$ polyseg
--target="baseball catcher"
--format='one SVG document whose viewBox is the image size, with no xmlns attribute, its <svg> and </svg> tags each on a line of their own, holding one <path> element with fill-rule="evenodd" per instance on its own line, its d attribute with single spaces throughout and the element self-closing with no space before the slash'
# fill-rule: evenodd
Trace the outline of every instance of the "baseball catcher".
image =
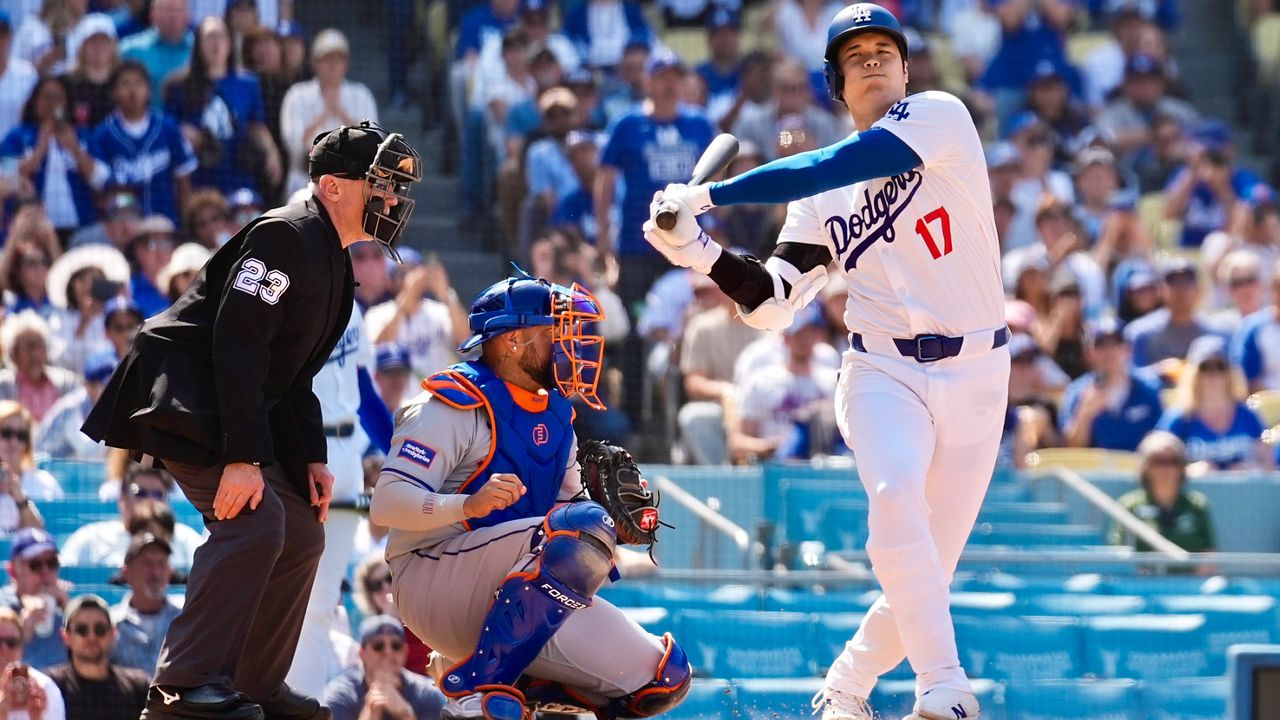
<svg viewBox="0 0 1280 720">
<path fill-rule="evenodd" d="M 450 699 L 445 716 L 521 720 L 533 709 L 575 705 L 604 718 L 652 716 L 673 709 L 687 693 L 692 672 L 685 654 L 670 634 L 654 637 L 595 593 L 608 579 L 616 579 L 615 554 L 618 543 L 652 544 L 658 525 L 656 501 L 625 449 L 593 441 L 577 449 L 569 398 L 578 393 L 591 407 L 603 407 L 596 394 L 604 340 L 588 333 L 589 324 L 604 318 L 594 297 L 580 286 L 564 287 L 525 275 L 494 283 L 474 300 L 468 320 L 473 334 L 459 350 L 482 348 L 480 360 L 456 364 L 423 380 L 424 391 L 399 413 L 390 451 L 372 498 L 371 521 L 391 528 L 386 555 L 393 572 L 393 591 L 404 623 L 437 652 L 454 661 L 443 674 L 441 688 Z"/>
</svg>

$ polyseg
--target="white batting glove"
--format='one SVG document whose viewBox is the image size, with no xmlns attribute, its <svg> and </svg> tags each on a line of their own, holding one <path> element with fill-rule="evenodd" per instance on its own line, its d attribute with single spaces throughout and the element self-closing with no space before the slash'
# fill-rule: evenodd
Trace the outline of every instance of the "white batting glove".
<svg viewBox="0 0 1280 720">
<path fill-rule="evenodd" d="M 643 224 L 644 237 L 655 249 L 675 265 L 690 268 L 707 275 L 722 251 L 721 247 L 700 228 L 691 209 L 681 201 L 673 203 L 678 207 L 676 227 L 669 231 L 660 229 L 653 219 L 664 204 L 672 202 L 661 193 L 656 194 L 651 205 L 651 218 Z"/>
<path fill-rule="evenodd" d="M 663 198 L 673 202 L 682 203 L 692 209 L 693 215 L 699 215 L 705 213 L 715 206 L 709 194 L 710 184 L 691 185 L 678 184 L 668 184 L 661 192 Z"/>
</svg>

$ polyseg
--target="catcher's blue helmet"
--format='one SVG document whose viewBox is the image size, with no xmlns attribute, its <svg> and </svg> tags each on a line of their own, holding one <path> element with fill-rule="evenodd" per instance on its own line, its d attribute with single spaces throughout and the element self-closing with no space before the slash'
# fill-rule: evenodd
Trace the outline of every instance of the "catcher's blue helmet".
<svg viewBox="0 0 1280 720">
<path fill-rule="evenodd" d="M 895 41 L 905 62 L 908 58 L 908 46 L 899 21 L 889 10 L 872 3 L 856 3 L 846 7 L 834 17 L 828 28 L 826 49 L 824 55 L 823 71 L 830 97 L 843 103 L 843 78 L 838 57 L 839 51 L 849 39 L 865 32 L 877 32 L 887 35 Z"/>
<path fill-rule="evenodd" d="M 605 318 L 600 304 L 590 292 L 576 283 L 570 288 L 522 273 L 521 275 L 497 282 L 480 293 L 472 303 L 468 319 L 472 336 L 459 346 L 459 352 L 468 352 L 490 339 L 516 329 L 540 326 L 553 326 L 553 358 L 556 383 L 564 396 L 569 397 L 577 392 L 592 408 L 603 409 L 604 405 L 597 396 L 597 388 L 603 357 L 603 338 L 588 331 L 588 326 Z"/>
</svg>

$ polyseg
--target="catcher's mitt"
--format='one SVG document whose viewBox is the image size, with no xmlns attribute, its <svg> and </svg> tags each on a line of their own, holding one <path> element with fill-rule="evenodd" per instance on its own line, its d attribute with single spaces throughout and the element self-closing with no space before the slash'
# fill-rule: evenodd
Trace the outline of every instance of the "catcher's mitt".
<svg viewBox="0 0 1280 720">
<path fill-rule="evenodd" d="M 580 445 L 577 456 L 583 481 L 591 499 L 603 506 L 615 523 L 618 542 L 622 544 L 651 545 L 656 541 L 656 534 L 659 526 L 658 493 L 651 491 L 629 452 L 623 448 L 606 442 L 587 440 Z"/>
</svg>

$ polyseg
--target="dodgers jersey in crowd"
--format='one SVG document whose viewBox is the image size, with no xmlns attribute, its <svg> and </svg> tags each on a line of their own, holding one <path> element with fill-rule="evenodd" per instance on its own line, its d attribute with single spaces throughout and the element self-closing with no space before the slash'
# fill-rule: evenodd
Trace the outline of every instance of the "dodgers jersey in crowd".
<svg viewBox="0 0 1280 720">
<path fill-rule="evenodd" d="M 911 95 L 894 105 L 873 127 L 884 129 L 905 142 L 921 159 L 921 166 L 897 176 L 870 180 L 791 202 L 777 243 L 792 242 L 826 246 L 850 282 L 844 320 L 848 328 L 857 332 L 902 338 L 928 333 L 958 336 L 1004 325 L 1004 298 L 1000 276 L 1000 254 L 981 139 L 966 108 L 955 96 L 938 90 Z"/>
<path fill-rule="evenodd" d="M 355 424 L 354 433 L 364 441 L 359 445 L 368 446 L 368 440 L 358 418 L 361 401 L 358 367 L 371 368 L 373 364 L 373 352 L 363 326 L 363 316 L 358 305 L 353 305 L 351 316 L 342 336 L 322 368 L 313 378 L 312 388 L 320 404 L 324 425 Z M 363 477 L 345 472 L 334 472 L 335 484 L 333 495 L 336 499 L 352 499 L 363 492 Z M 330 438 L 329 445 L 331 456 L 335 449 L 335 438 Z M 330 465 L 337 465 L 340 458 L 330 457 Z M 354 464 L 359 467 L 359 454 Z"/>
</svg>

